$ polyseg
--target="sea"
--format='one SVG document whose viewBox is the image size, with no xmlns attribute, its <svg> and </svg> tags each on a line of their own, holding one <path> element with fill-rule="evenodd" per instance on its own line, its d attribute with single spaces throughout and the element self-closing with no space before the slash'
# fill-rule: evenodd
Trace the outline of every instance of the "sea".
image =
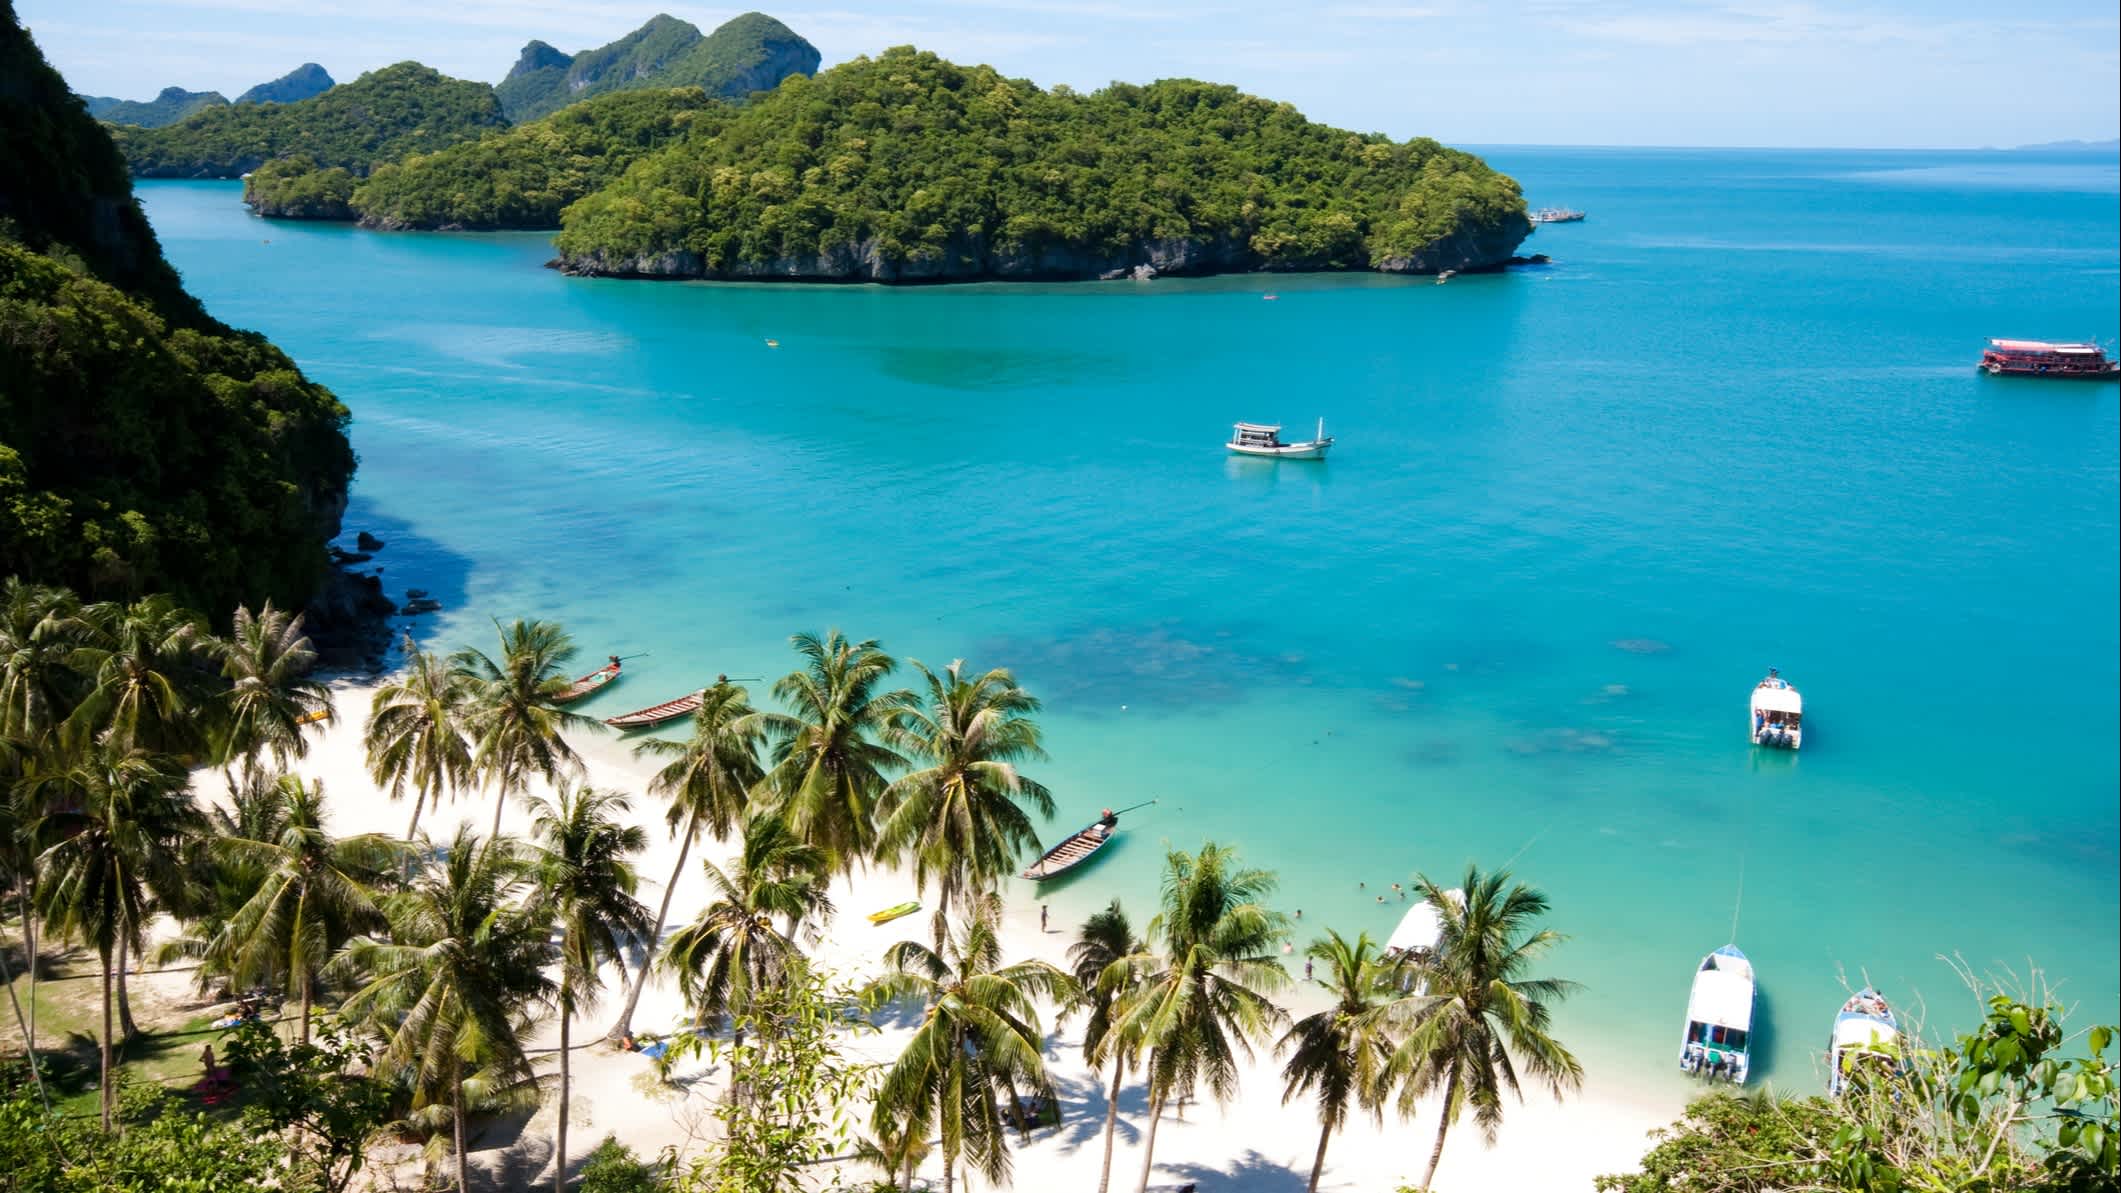
<svg viewBox="0 0 2121 1193">
<path fill-rule="evenodd" d="M 1819 1090 L 1828 1023 L 1849 989 L 1869 982 L 1941 1033 L 1977 1016 L 1961 972 L 2050 986 L 2081 1026 L 2120 1019 L 2119 385 L 1987 378 L 1973 368 L 1987 337 L 2105 340 L 2121 330 L 2121 170 L 2113 156 L 2026 152 L 1766 151 L 1488 147 L 1532 202 L 1588 211 L 1525 242 L 1551 263 L 1456 279 L 1307 275 L 908 288 L 577 280 L 548 269 L 544 234 L 409 234 L 252 218 L 235 183 L 145 182 L 137 188 L 170 257 L 216 317 L 267 334 L 350 406 L 360 469 L 345 529 L 378 535 L 387 590 L 427 589 L 444 609 L 404 624 L 431 646 L 490 645 L 496 618 L 556 618 L 594 661 L 626 654 L 625 676 L 584 710 L 609 716 L 733 676 L 761 699 L 795 663 L 790 634 L 836 628 L 932 666 L 1007 667 L 1042 701 L 1054 838 L 1127 804 L 1120 841 L 1064 884 L 1011 886 L 1067 924 L 1116 898 L 1139 923 L 1153 914 L 1165 852 L 1221 841 L 1280 878 L 1275 901 L 1300 931 L 1388 936 L 1418 875 L 1453 887 L 1470 865 L 1504 869 L 1547 894 L 1558 942 L 1534 973 L 1579 982 L 1555 1029 L 1599 1080 L 1677 1103 L 1676 1055 L 1690 980 L 1705 953 L 1735 941 L 1759 970 L 1756 1077 L 1791 1093 Z M 1771 666 L 1804 691 L 1808 731 L 1800 754 L 1751 747 L 1746 702 Z M 1301 439 L 1321 420 L 1338 443 L 1322 464 L 1231 458 L 1222 447 L 1235 420 L 1282 423 Z"/>
</svg>

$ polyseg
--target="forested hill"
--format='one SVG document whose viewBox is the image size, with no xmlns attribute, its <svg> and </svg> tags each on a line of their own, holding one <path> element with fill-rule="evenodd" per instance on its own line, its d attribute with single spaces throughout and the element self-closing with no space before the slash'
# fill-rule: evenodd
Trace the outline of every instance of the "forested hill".
<svg viewBox="0 0 2121 1193">
<path fill-rule="evenodd" d="M 90 114 L 98 119 L 118 124 L 158 127 L 172 123 L 203 109 L 228 104 L 228 100 L 218 92 L 191 92 L 175 85 L 163 89 L 154 100 L 140 102 L 100 96 L 83 97 Z"/>
<path fill-rule="evenodd" d="M 299 608 L 324 573 L 324 538 L 335 532 L 355 461 L 344 433 L 346 409 L 262 337 L 216 323 L 183 289 L 132 196 L 124 163 L 108 137 L 19 25 L 10 0 L 0 0 L 0 574 L 65 585 L 97 598 L 163 590 L 218 616 L 241 600 L 273 599 Z"/>
<path fill-rule="evenodd" d="M 1312 124 L 1289 106 L 1185 79 L 1094 92 L 1052 91 L 902 47 L 785 84 L 736 111 L 709 136 L 694 134 L 640 160 L 615 182 L 568 208 L 557 242 L 561 267 L 573 272 L 627 276 L 900 281 L 1092 276 L 1145 263 L 1167 272 L 1365 268 L 1402 273 L 1500 265 L 1531 230 L 1518 185 L 1477 158 L 1423 137 L 1404 142 Z"/>
<path fill-rule="evenodd" d="M 164 128 L 115 128 L 112 133 L 135 175 L 144 177 L 235 178 L 274 158 L 303 153 L 324 167 L 339 167 L 364 175 L 377 163 L 470 140 L 506 124 L 491 88 L 483 83 L 453 79 L 420 64 L 407 61 L 365 74 L 355 81 L 292 103 L 247 103 L 210 108 Z"/>
<path fill-rule="evenodd" d="M 821 58 L 815 47 L 773 17 L 753 12 L 736 17 L 703 37 L 697 27 L 667 15 L 658 15 L 625 37 L 601 47 L 568 56 L 542 41 L 529 42 L 496 93 L 509 120 L 519 122 L 535 119 L 582 100 L 611 91 L 640 88 L 700 87 L 707 95 L 739 99 L 752 92 L 771 89 L 790 74 L 815 73 Z"/>
<path fill-rule="evenodd" d="M 326 70 L 316 63 L 305 63 L 279 78 L 251 87 L 236 98 L 235 103 L 292 103 L 319 95 L 335 86 L 335 82 Z"/>
</svg>

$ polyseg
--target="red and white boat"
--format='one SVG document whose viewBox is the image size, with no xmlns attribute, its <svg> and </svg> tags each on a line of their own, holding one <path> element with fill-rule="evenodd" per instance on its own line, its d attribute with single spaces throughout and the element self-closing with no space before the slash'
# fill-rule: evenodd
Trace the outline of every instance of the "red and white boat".
<svg viewBox="0 0 2121 1193">
<path fill-rule="evenodd" d="M 1992 376 L 2029 376 L 2070 378 L 2113 379 L 2121 376 L 2121 363 L 2107 359 L 2105 351 L 2097 344 L 2004 339 L 1991 339 L 1978 367 Z"/>
</svg>

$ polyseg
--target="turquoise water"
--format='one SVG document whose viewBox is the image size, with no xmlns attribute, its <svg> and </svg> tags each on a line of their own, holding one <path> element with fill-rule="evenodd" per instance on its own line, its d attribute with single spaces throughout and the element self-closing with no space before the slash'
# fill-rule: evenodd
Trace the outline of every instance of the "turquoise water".
<svg viewBox="0 0 2121 1193">
<path fill-rule="evenodd" d="M 2116 163 L 2073 156 L 1506 149 L 1490 153 L 1537 204 L 1583 206 L 1592 217 L 1533 237 L 1555 266 L 1453 281 L 1312 277 L 903 290 L 654 284 L 560 278 L 539 235 L 385 235 L 248 218 L 233 184 L 146 183 L 141 193 L 172 257 L 217 316 L 268 333 L 353 407 L 362 468 L 348 527 L 382 534 L 390 588 L 431 588 L 449 611 L 423 623 L 447 645 L 490 635 L 490 615 L 563 618 L 590 654 L 648 652 L 593 708 L 607 715 L 688 690 L 714 674 L 780 675 L 790 631 L 838 626 L 934 664 L 1010 665 L 1046 703 L 1060 834 L 1109 806 L 1162 797 L 1094 870 L 1049 897 L 1059 919 L 1118 895 L 1147 917 L 1161 848 L 1225 839 L 1282 875 L 1282 903 L 1313 924 L 1388 934 L 1402 908 L 1373 901 L 1391 882 L 1505 862 L 1550 893 L 1566 943 L 1550 968 L 1587 986 L 1561 1018 L 1566 1036 L 1604 1078 L 1666 1091 L 1687 984 L 1700 955 L 1735 934 L 1763 975 L 1763 1076 L 1805 1089 L 1845 973 L 1955 1020 L 1967 1005 L 1939 954 L 2047 971 L 2091 1016 L 2116 1017 L 2117 710 L 2117 386 L 1986 380 L 1971 368 L 1985 336 L 2109 337 L 2121 326 Z M 1753 752 L 1743 736 L 1749 686 L 1775 664 L 1807 692 L 1810 736 L 1801 757 Z M 1323 418 L 1341 443 L 1325 466 L 1230 460 L 1219 447 L 1231 421 Z"/>
</svg>

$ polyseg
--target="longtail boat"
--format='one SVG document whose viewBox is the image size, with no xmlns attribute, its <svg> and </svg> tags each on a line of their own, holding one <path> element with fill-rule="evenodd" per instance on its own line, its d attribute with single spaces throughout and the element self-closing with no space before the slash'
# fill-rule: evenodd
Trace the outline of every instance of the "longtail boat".
<svg viewBox="0 0 2121 1193">
<path fill-rule="evenodd" d="M 1022 878 L 1039 881 L 1057 877 L 1081 865 L 1105 847 L 1117 834 L 1118 815 L 1158 802 L 1151 800 L 1116 812 L 1105 808 L 1100 818 L 1061 841 L 1021 873 Z"/>
<path fill-rule="evenodd" d="M 682 697 L 631 712 L 608 718 L 604 721 L 609 726 L 624 730 L 656 726 L 695 713 L 700 707 L 704 697 L 704 689 Z"/>
<path fill-rule="evenodd" d="M 556 703 L 570 703 L 586 697 L 620 678 L 622 667 L 620 657 L 610 656 L 607 665 L 577 679 L 554 698 Z"/>
</svg>

